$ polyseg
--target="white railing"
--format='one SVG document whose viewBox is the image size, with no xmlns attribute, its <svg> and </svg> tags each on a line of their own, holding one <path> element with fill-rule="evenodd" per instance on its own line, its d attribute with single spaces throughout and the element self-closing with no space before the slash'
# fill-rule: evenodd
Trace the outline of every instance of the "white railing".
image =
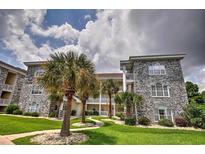
<svg viewBox="0 0 205 154">
<path fill-rule="evenodd" d="M 3 86 L 3 90 L 9 91 L 13 91 L 13 87 L 15 87 L 13 85 L 5 84 Z"/>
<path fill-rule="evenodd" d="M 8 105 L 9 103 L 9 99 L 2 99 L 1 97 L 0 101 L 0 105 Z"/>
<path fill-rule="evenodd" d="M 89 98 L 87 102 L 89 104 L 99 104 L 100 100 L 100 98 Z M 104 97 L 102 98 L 101 99 L 101 104 L 104 104 L 109 103 L 109 98 Z M 114 103 L 114 98 L 113 99 L 112 97 L 111 102 Z"/>
<path fill-rule="evenodd" d="M 102 111 L 101 110 L 100 115 L 108 116 L 108 111 Z"/>
</svg>

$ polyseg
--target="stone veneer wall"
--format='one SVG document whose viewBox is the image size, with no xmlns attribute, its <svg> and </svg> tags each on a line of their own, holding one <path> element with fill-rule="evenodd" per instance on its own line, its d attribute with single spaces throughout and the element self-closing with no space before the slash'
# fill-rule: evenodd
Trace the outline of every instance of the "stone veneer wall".
<svg viewBox="0 0 205 154">
<path fill-rule="evenodd" d="M 12 96 L 11 102 L 16 102 L 18 105 L 19 102 L 21 90 L 25 79 L 25 76 L 20 74 L 17 74 L 17 78 L 15 86 L 13 91 Z"/>
<path fill-rule="evenodd" d="M 14 102 L 18 104 L 20 96 L 21 89 L 23 85 L 24 81 L 25 75 L 19 74 L 21 73 L 16 73 L 17 77 L 16 75 L 16 82 L 14 86 L 14 89 L 11 95 L 12 95 L 11 98 L 11 102 Z M 1 71 L 0 72 L 0 96 L 2 93 L 3 86 L 6 80 L 7 75 L 9 71 L 9 70 L 0 66 Z"/>
<path fill-rule="evenodd" d="M 0 66 L 0 70 L 1 68 L 0 73 L 0 95 L 1 95 L 3 87 L 3 85 L 5 82 L 8 71 L 8 70 Z"/>
<path fill-rule="evenodd" d="M 29 106 L 33 103 L 31 102 L 36 102 L 39 106 L 38 105 L 40 115 L 43 116 L 48 116 L 50 108 L 50 103 L 48 99 L 48 96 L 44 90 L 43 93 L 44 94 L 32 94 L 32 89 L 33 85 L 36 85 L 34 77 L 35 68 L 39 69 L 39 66 L 29 66 L 27 72 L 26 78 L 21 91 L 19 103 L 20 108 L 25 112 L 28 112 Z"/>
<path fill-rule="evenodd" d="M 135 60 L 133 69 L 134 81 L 134 91 L 142 95 L 145 101 L 144 102 L 143 108 L 141 108 L 139 114 L 145 116 L 149 118 L 154 122 L 154 108 L 157 108 L 162 106 L 165 107 L 172 109 L 173 117 L 175 117 L 179 115 L 182 111 L 183 106 L 188 102 L 182 70 L 180 63 L 180 60 L 171 60 L 151 61 L 147 61 L 139 60 L 141 61 L 136 61 Z M 152 97 L 151 94 L 151 85 L 156 85 L 156 83 L 160 83 L 168 86 L 170 95 L 170 97 Z M 166 71 L 166 75 L 149 75 L 148 66 L 156 63 L 164 65 L 165 65 Z"/>
<path fill-rule="evenodd" d="M 33 103 L 31 102 L 36 102 L 39 106 L 38 105 L 40 115 L 43 116 L 48 116 L 50 107 L 50 103 L 49 102 L 48 97 L 45 93 L 44 91 L 43 94 L 35 94 L 35 95 L 31 93 L 32 91 L 33 84 L 29 84 L 25 82 L 21 91 L 19 105 L 21 109 L 25 112 L 28 112 L 29 106 Z"/>
</svg>

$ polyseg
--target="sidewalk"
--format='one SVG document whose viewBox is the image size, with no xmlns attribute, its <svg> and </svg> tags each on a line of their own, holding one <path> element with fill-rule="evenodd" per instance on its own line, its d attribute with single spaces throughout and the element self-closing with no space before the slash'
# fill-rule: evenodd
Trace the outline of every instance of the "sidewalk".
<svg viewBox="0 0 205 154">
<path fill-rule="evenodd" d="M 7 138 L 3 136 L 0 136 L 0 145 L 14 145 L 14 143 L 12 142 Z"/>
</svg>

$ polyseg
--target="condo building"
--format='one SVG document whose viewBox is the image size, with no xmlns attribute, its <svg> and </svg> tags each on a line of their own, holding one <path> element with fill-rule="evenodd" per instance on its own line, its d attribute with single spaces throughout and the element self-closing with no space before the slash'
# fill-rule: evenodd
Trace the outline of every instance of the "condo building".
<svg viewBox="0 0 205 154">
<path fill-rule="evenodd" d="M 0 112 L 3 112 L 6 106 L 13 102 L 14 103 L 18 103 L 19 101 L 21 89 L 24 82 L 24 78 L 26 74 L 26 71 L 20 68 L 16 67 L 13 66 L 6 63 L 2 61 L 0 61 Z"/>
</svg>

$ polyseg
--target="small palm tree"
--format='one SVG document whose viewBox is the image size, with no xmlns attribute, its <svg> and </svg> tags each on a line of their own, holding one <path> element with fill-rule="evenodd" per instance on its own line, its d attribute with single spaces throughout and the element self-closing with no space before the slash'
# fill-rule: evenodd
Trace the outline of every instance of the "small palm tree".
<svg viewBox="0 0 205 154">
<path fill-rule="evenodd" d="M 143 101 L 143 97 L 142 96 L 135 93 L 127 92 L 120 92 L 122 93 L 118 93 L 115 97 L 115 102 L 121 105 L 122 104 L 124 104 L 126 107 L 126 117 L 128 118 L 132 118 L 132 113 L 133 115 L 132 110 L 133 112 L 132 108 L 133 109 L 135 110 L 136 120 L 137 122 L 137 107 L 141 106 Z"/>
<path fill-rule="evenodd" d="M 94 64 L 89 60 L 85 54 L 82 54 L 78 55 L 78 54 L 71 51 L 70 51 L 66 53 L 55 53 L 50 55 L 51 59 L 44 65 L 45 72 L 41 78 L 39 79 L 39 83 L 47 89 L 56 89 L 59 91 L 57 92 L 62 92 L 67 99 L 67 102 L 64 102 L 64 113 L 62 126 L 60 134 L 63 138 L 63 136 L 68 136 L 71 134 L 70 131 L 70 119 L 72 103 L 72 99 L 76 91 L 78 86 L 76 85 L 80 82 L 78 82 L 81 78 L 81 71 L 85 71 L 85 70 L 91 73 L 95 72 L 94 71 Z"/>
<path fill-rule="evenodd" d="M 112 101 L 112 95 L 117 93 L 119 90 L 119 86 L 118 82 L 116 82 L 112 79 L 107 79 L 109 80 L 104 80 L 106 81 L 102 82 L 102 86 L 101 88 L 102 92 L 107 94 L 109 98 L 109 118 L 112 118 L 112 104 L 111 99 Z"/>
<path fill-rule="evenodd" d="M 81 122 L 84 123 L 85 123 L 85 106 L 88 99 L 91 95 L 94 97 L 96 97 L 98 90 L 97 91 L 98 87 L 98 82 L 96 78 L 94 73 L 91 73 L 85 70 L 86 71 L 81 71 L 80 75 L 81 77 L 78 84 L 78 88 L 77 95 L 79 96 L 83 106 L 82 113 L 82 118 Z"/>
</svg>

